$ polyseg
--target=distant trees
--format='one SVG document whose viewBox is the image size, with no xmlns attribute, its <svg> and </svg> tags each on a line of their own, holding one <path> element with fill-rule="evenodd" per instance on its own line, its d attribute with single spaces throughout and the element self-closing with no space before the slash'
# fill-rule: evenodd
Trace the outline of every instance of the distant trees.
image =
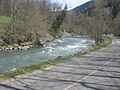
<svg viewBox="0 0 120 90">
<path fill-rule="evenodd" d="M 114 20 L 113 27 L 113 31 L 116 36 L 120 36 L 120 12 Z"/>
<path fill-rule="evenodd" d="M 99 39 L 99 35 L 106 34 L 111 33 L 115 33 L 116 35 L 120 35 L 120 28 L 119 24 L 120 24 L 119 20 L 120 10 L 120 0 L 94 0 L 95 4 L 94 2 L 94 9 L 92 11 L 92 18 L 94 18 L 96 22 L 96 24 L 93 24 L 97 26 L 95 32 L 96 33 L 98 33 L 97 39 L 98 37 Z M 102 33 L 100 34 L 99 32 L 100 32 Z M 98 39 L 97 42 L 99 41 Z M 93 34 L 92 36 L 94 36 Z M 98 27 L 100 28 L 97 28 Z"/>
<path fill-rule="evenodd" d="M 79 13 L 75 14 L 74 12 L 70 12 L 67 17 L 66 26 L 66 28 L 68 24 L 69 26 L 67 29 L 69 29 L 70 26 L 70 30 L 71 29 L 70 31 L 78 34 L 85 34 L 90 36 L 94 39 L 95 39 L 96 44 L 98 44 L 102 42 L 102 35 L 105 34 L 114 33 L 119 36 L 120 36 L 120 19 L 119 21 L 120 15 L 120 0 L 93 0 L 94 2 L 93 6 L 89 9 L 83 13 Z M 75 29 L 76 27 L 76 31 Z M 71 18 L 68 18 L 69 17 Z M 77 28 L 78 27 L 80 28 Z"/>
<path fill-rule="evenodd" d="M 108 0 L 109 7 L 111 8 L 112 18 L 114 18 L 119 14 L 120 10 L 120 0 Z"/>
<path fill-rule="evenodd" d="M 102 9 L 104 2 L 101 1 L 103 0 L 95 0 L 94 9 L 92 11 L 92 16 L 88 18 L 91 18 L 90 21 L 88 19 L 88 23 L 89 22 L 91 23 L 87 26 L 90 27 L 90 29 L 89 27 L 91 38 L 92 36 L 95 40 L 96 44 L 98 44 L 102 42 L 102 35 L 106 33 L 107 35 L 108 31 L 107 33 L 108 26 L 106 18 L 107 19 L 108 16 L 109 18 L 109 15 L 107 15 L 107 12 L 110 12 L 105 9 L 103 7 Z"/>
<path fill-rule="evenodd" d="M 109 6 L 111 10 L 112 20 L 112 26 L 111 24 L 112 28 L 112 31 L 115 35 L 120 36 L 120 0 L 109 0 Z"/>
</svg>

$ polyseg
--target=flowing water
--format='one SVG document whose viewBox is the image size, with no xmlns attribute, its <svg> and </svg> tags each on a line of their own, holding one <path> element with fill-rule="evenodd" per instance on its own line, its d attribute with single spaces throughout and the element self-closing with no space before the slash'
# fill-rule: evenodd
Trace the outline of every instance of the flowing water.
<svg viewBox="0 0 120 90">
<path fill-rule="evenodd" d="M 73 55 L 79 52 L 82 52 L 91 47 L 92 44 L 94 44 L 94 41 L 89 38 L 83 37 L 65 37 L 67 38 L 63 38 L 57 39 L 46 44 L 46 46 L 42 48 L 37 48 L 26 51 L 12 51 L 4 52 L 0 52 L 0 72 L 6 72 L 12 70 L 14 68 L 18 68 L 26 66 L 32 64 L 37 64 L 44 61 L 48 61 L 46 60 L 57 58 L 59 56 L 66 56 Z"/>
</svg>

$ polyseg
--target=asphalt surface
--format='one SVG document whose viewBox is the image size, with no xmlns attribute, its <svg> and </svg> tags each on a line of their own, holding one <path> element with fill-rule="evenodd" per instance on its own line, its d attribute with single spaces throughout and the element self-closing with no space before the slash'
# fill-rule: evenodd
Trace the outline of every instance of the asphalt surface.
<svg viewBox="0 0 120 90">
<path fill-rule="evenodd" d="M 113 43 L 108 47 L 95 52 L 92 52 L 90 53 L 80 57 L 74 58 L 71 60 L 64 63 L 62 63 L 54 67 L 49 68 L 42 71 L 35 71 L 32 75 L 28 75 L 17 78 L 15 78 L 12 80 L 11 80 L 0 82 L 0 90 L 120 90 L 120 39 L 115 37 L 112 37 L 113 41 Z"/>
</svg>

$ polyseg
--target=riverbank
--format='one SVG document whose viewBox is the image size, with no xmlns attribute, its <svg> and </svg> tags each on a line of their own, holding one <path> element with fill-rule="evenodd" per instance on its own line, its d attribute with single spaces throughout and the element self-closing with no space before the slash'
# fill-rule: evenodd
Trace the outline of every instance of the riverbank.
<svg viewBox="0 0 120 90">
<path fill-rule="evenodd" d="M 102 41 L 104 42 L 100 44 L 95 46 L 96 47 L 93 47 L 89 49 L 82 53 L 80 53 L 82 52 L 78 53 L 83 55 L 93 51 L 96 51 L 100 49 L 108 46 L 112 43 L 112 39 L 111 38 L 107 36 L 104 36 L 102 37 L 104 41 Z"/>
<path fill-rule="evenodd" d="M 37 47 L 42 47 L 46 45 L 47 43 L 52 41 L 56 39 L 58 39 L 56 38 L 55 38 L 51 36 L 52 37 L 41 38 L 41 40 L 38 45 L 34 42 L 25 42 L 17 44 L 17 43 L 10 45 L 6 45 L 0 46 L 0 51 L 9 51 L 22 50 L 26 50 Z M 58 38 L 61 38 L 63 38 L 69 36 L 71 36 L 71 34 L 66 32 L 60 32 L 60 36 L 62 36 Z M 3 41 L 4 40 L 0 40 L 2 43 Z"/>
<path fill-rule="evenodd" d="M 33 43 L 31 42 L 27 42 L 23 43 L 19 44 L 21 45 L 17 44 L 10 45 L 4 46 L 0 46 L 0 51 L 7 51 L 20 50 L 27 50 L 34 47 Z"/>
<path fill-rule="evenodd" d="M 1 73 L 0 75 L 0 79 L 3 80 L 16 77 L 16 76 L 25 74 L 30 73 L 31 73 L 36 70 L 41 70 L 50 66 L 54 66 L 55 65 L 63 62 L 69 60 L 71 60 L 72 56 L 67 56 L 65 57 L 59 57 L 53 60 L 50 60 L 45 62 L 39 63 L 41 64 L 32 65 L 25 67 L 24 67 L 20 69 L 11 71 L 12 72 Z M 87 53 L 91 51 L 97 50 L 103 48 L 101 47 L 105 47 L 109 45 L 109 43 L 110 45 L 112 41 L 109 37 L 105 36 L 104 37 L 104 42 L 99 45 L 92 48 L 93 49 L 88 50 L 83 53 L 80 53 L 79 55 Z"/>
</svg>

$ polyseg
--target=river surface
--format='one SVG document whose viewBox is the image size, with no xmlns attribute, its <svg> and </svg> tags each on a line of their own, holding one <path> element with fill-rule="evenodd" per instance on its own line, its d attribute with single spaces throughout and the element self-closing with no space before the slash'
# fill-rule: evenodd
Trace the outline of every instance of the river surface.
<svg viewBox="0 0 120 90">
<path fill-rule="evenodd" d="M 32 64 L 37 64 L 44 61 L 48 61 L 46 60 L 57 58 L 59 56 L 68 56 L 73 55 L 79 52 L 82 52 L 90 48 L 93 43 L 94 45 L 94 41 L 92 39 L 84 37 L 78 36 L 80 37 L 68 37 L 57 39 L 46 44 L 46 46 L 42 48 L 37 48 L 25 51 L 12 51 L 4 52 L 0 52 L 0 72 L 6 72 L 12 70 L 14 68 L 18 68 L 26 66 Z"/>
</svg>

